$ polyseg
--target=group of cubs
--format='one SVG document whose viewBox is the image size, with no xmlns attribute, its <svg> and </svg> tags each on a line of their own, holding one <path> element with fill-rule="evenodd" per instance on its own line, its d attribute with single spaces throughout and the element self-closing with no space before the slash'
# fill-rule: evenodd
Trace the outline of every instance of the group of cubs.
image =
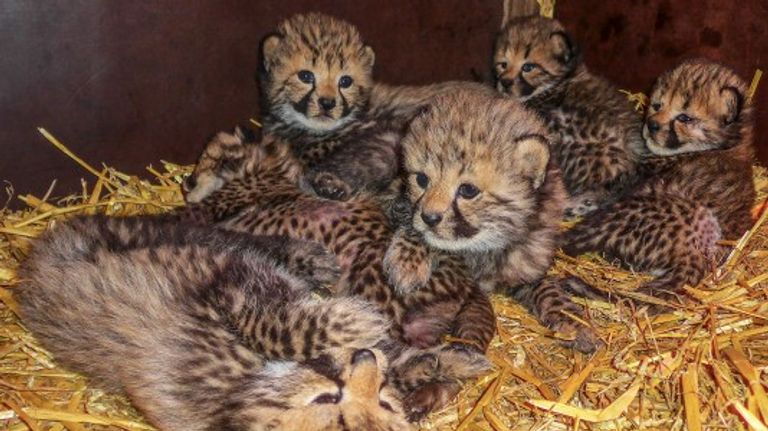
<svg viewBox="0 0 768 431">
<path fill-rule="evenodd" d="M 573 334 L 572 347 L 589 352 L 600 343 L 592 329 L 569 318 L 583 312 L 568 295 L 589 288 L 578 280 L 545 276 L 558 246 L 571 255 L 596 250 L 656 277 L 640 290 L 665 301 L 677 301 L 685 284 L 695 285 L 723 255 L 718 240 L 737 238 L 750 226 L 752 138 L 752 110 L 744 81 L 726 67 L 704 60 L 687 61 L 657 80 L 644 121 L 612 85 L 588 71 L 574 42 L 558 21 L 537 17 L 510 20 L 498 37 L 494 55 L 495 89 L 478 83 L 449 82 L 422 87 L 394 87 L 371 81 L 375 54 L 352 25 L 321 13 L 292 16 L 263 41 L 260 79 L 264 126 L 258 139 L 248 130 L 217 134 L 207 146 L 193 174 L 184 182 L 187 206 L 167 216 L 122 218 L 82 217 L 63 223 L 42 237 L 21 270 L 25 282 L 18 292 L 25 322 L 61 363 L 83 372 L 106 387 L 126 393 L 153 424 L 164 430 L 398 430 L 450 400 L 466 380 L 490 368 L 483 354 L 495 332 L 495 318 L 486 293 L 496 290 L 515 296 L 550 329 Z M 567 233 L 558 232 L 562 216 L 585 218 Z M 440 344 L 447 333 L 457 342 Z"/>
</svg>

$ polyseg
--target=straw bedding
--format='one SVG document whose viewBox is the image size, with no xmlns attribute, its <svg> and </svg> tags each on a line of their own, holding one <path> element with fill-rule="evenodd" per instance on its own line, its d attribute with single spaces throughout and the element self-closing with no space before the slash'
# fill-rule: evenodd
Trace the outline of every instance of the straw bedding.
<svg viewBox="0 0 768 431">
<path fill-rule="evenodd" d="M 423 429 L 498 430 L 703 430 L 768 430 L 768 225 L 768 211 L 762 211 L 768 202 L 768 170 L 756 167 L 755 183 L 760 195 L 755 206 L 756 225 L 737 243 L 727 261 L 697 287 L 688 289 L 691 299 L 688 306 L 657 317 L 648 317 L 643 306 L 635 308 L 625 299 L 639 296 L 631 292 L 645 277 L 617 268 L 595 256 L 569 257 L 560 254 L 552 273 L 578 275 L 615 297 L 611 303 L 583 299 L 589 318 L 581 323 L 594 327 L 607 345 L 590 357 L 559 347 L 558 334 L 551 333 L 511 300 L 497 295 L 492 299 L 498 316 L 498 334 L 488 354 L 497 367 L 493 373 L 469 384 L 453 404 L 422 422 Z M 98 170 L 75 156 L 42 128 L 43 135 L 95 176 L 95 181 L 83 182 L 82 192 L 54 202 L 49 197 L 19 196 L 29 207 L 23 211 L 0 211 L 0 430 L 54 430 L 151 429 L 123 398 L 89 387 L 86 378 L 56 367 L 54 360 L 29 334 L 17 316 L 13 293 L 18 281 L 14 270 L 29 250 L 30 241 L 54 222 L 75 214 L 101 212 L 112 215 L 158 213 L 183 204 L 178 182 L 191 168 L 163 162 L 160 169 L 149 167 L 146 181 L 105 166 Z"/>
</svg>

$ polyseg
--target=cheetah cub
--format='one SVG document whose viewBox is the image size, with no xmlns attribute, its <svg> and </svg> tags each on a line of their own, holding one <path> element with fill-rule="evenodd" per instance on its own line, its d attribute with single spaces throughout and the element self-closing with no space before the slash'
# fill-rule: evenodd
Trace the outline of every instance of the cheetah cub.
<svg viewBox="0 0 768 431">
<path fill-rule="evenodd" d="M 358 347 L 376 344 L 387 332 L 388 320 L 367 303 L 356 298 L 312 299 L 306 286 L 329 280 L 324 276 L 312 281 L 300 278 L 288 271 L 302 255 L 321 267 L 335 268 L 331 256 L 310 243 L 193 228 L 155 219 L 109 219 L 98 217 L 64 222 L 40 239 L 23 265 L 18 297 L 24 323 L 63 365 L 87 375 L 104 388 L 125 393 L 154 426 L 167 431 L 248 430 L 410 430 L 395 385 L 388 385 L 388 359 L 380 349 Z M 287 264 L 277 257 L 292 255 Z M 312 358 L 293 358 L 305 354 Z"/>
<path fill-rule="evenodd" d="M 186 195 L 187 205 L 174 215 L 182 220 L 259 235 L 280 235 L 317 242 L 336 255 L 341 277 L 329 289 L 332 296 L 364 298 L 392 318 L 391 339 L 397 341 L 402 340 L 418 350 L 432 348 L 416 360 L 393 361 L 393 367 L 417 383 L 399 383 L 400 377 L 391 379 L 408 394 L 404 402 L 409 418 L 417 418 L 443 405 L 460 390 L 462 381 L 485 372 L 490 365 L 483 355 L 495 332 L 495 321 L 492 307 L 487 297 L 466 273 L 464 266 L 456 256 L 440 255 L 434 257 L 435 266 L 431 277 L 423 288 L 408 294 L 399 294 L 388 284 L 382 262 L 393 235 L 389 221 L 378 206 L 369 200 L 356 198 L 345 201 L 322 199 L 303 192 L 295 183 L 303 168 L 285 141 L 266 134 L 260 142 L 249 141 L 240 128 L 234 134 L 220 133 L 210 141 L 193 174 L 196 188 Z M 441 345 L 441 337 L 448 333 L 466 342 Z"/>
<path fill-rule="evenodd" d="M 570 331 L 577 328 L 560 312 L 565 309 L 579 314 L 580 310 L 558 286 L 538 283 L 552 263 L 565 194 L 559 171 L 550 159 L 549 132 L 537 115 L 521 106 L 517 101 L 496 95 L 489 96 L 470 92 L 458 92 L 437 97 L 432 105 L 414 120 L 403 142 L 404 163 L 407 177 L 407 196 L 413 206 L 412 227 L 401 229 L 387 252 L 385 266 L 392 282 L 403 291 L 418 290 L 431 276 L 433 250 L 445 250 L 461 257 L 485 291 L 501 290 L 510 292 L 524 303 L 546 324 L 553 329 Z M 579 337 L 589 339 L 592 335 L 586 332 Z"/>
<path fill-rule="evenodd" d="M 379 191 L 387 186 L 397 173 L 397 154 L 402 130 L 419 108 L 437 94 L 459 86 L 473 87 L 478 91 L 489 91 L 482 85 L 474 83 L 449 82 L 420 87 L 392 86 L 374 82 L 372 76 L 375 57 L 373 49 L 364 43 L 357 29 L 348 22 L 323 14 L 310 13 L 292 16 L 278 25 L 277 31 L 263 40 L 261 51 L 262 58 L 260 77 L 262 112 L 265 131 L 291 143 L 294 151 L 309 169 L 305 175 L 305 189 L 322 197 L 345 200 L 361 192 Z"/>
<path fill-rule="evenodd" d="M 646 158 L 640 164 L 638 182 L 619 201 L 592 214 L 567 234 L 565 251 L 573 255 L 593 251 L 599 251 L 618 259 L 632 268 L 653 273 L 657 277 L 642 287 L 642 292 L 670 301 L 677 301 L 684 295 L 682 288 L 686 285 L 694 286 L 715 266 L 724 253 L 717 241 L 724 239 L 737 239 L 751 226 L 750 209 L 756 197 L 752 178 L 753 138 L 753 114 L 746 83 L 727 67 L 704 59 L 697 59 L 686 62 L 659 77 L 652 91 L 643 131 L 647 147 L 653 155 Z"/>
<path fill-rule="evenodd" d="M 626 180 L 634 175 L 638 158 L 644 154 L 641 132 L 641 117 L 632 108 L 625 97 L 609 82 L 591 73 L 583 62 L 578 49 L 565 29 L 558 21 L 537 16 L 513 19 L 507 23 L 497 38 L 494 53 L 494 68 L 497 90 L 522 102 L 542 115 L 554 136 L 551 142 L 553 157 L 562 171 L 570 199 L 565 212 L 568 217 L 580 216 L 594 210 L 605 201 L 609 201 L 621 191 Z"/>
</svg>

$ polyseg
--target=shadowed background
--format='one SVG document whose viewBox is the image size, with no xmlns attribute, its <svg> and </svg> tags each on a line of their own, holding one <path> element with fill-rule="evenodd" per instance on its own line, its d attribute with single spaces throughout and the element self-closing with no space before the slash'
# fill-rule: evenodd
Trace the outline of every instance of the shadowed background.
<svg viewBox="0 0 768 431">
<path fill-rule="evenodd" d="M 339 16 L 355 24 L 376 52 L 376 78 L 395 84 L 419 84 L 443 80 L 488 77 L 492 41 L 502 19 L 502 1 L 422 0 L 355 1 L 307 0 L 150 1 L 68 0 L 5 0 L 0 3 L 0 180 L 9 180 L 18 193 L 43 194 L 54 177 L 60 179 L 53 195 L 61 195 L 79 189 L 79 178 L 93 179 L 36 133 L 36 125 L 45 127 L 94 166 L 103 161 L 128 173 L 142 174 L 146 165 L 163 159 L 181 163 L 193 163 L 208 137 L 218 130 L 229 129 L 257 114 L 257 89 L 254 78 L 259 40 L 281 20 L 297 12 L 319 11 Z M 724 2 L 713 0 L 560 0 L 555 15 L 569 27 L 583 47 L 589 67 L 627 89 L 646 91 L 660 72 L 691 56 L 704 55 L 729 64 L 748 80 L 768 55 L 768 4 L 763 0 Z M 762 161 L 767 162 L 766 125 L 767 82 L 757 93 L 759 149 Z"/>
</svg>

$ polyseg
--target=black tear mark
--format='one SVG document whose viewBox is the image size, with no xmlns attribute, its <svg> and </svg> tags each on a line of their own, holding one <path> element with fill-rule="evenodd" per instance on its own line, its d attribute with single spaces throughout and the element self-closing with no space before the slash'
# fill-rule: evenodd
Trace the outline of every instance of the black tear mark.
<svg viewBox="0 0 768 431">
<path fill-rule="evenodd" d="M 305 116 L 308 115 L 309 101 L 315 91 L 315 86 L 313 83 L 312 89 L 303 97 L 297 102 L 293 104 L 294 109 L 298 112 L 304 114 Z"/>
</svg>

